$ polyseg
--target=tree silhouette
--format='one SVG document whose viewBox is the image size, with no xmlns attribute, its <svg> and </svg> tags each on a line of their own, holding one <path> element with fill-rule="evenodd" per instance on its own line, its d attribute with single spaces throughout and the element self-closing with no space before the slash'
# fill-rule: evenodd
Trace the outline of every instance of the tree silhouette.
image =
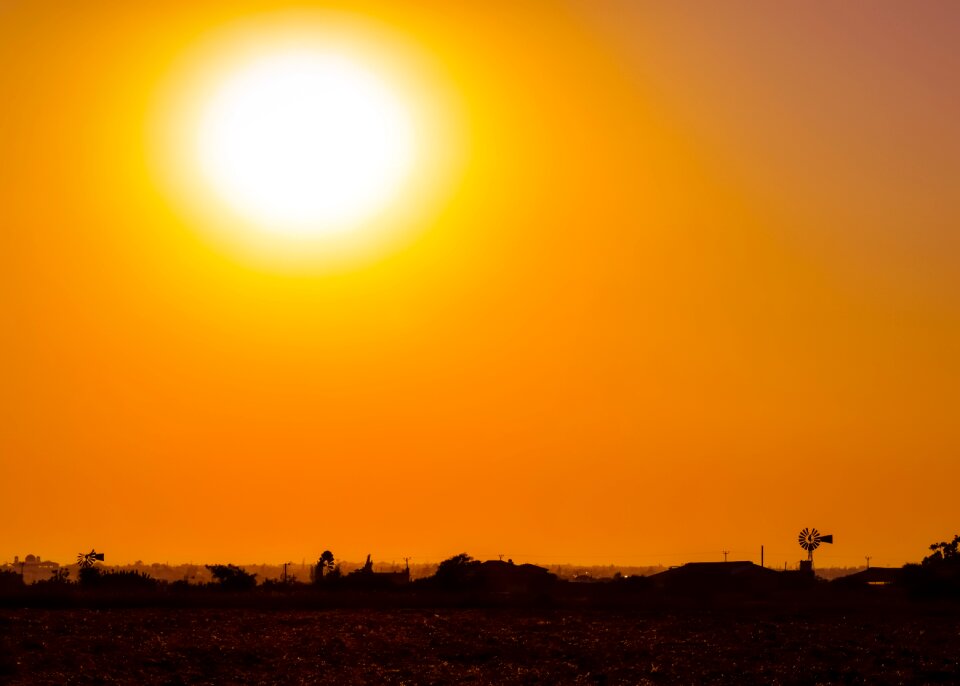
<svg viewBox="0 0 960 686">
<path fill-rule="evenodd" d="M 332 571 L 335 563 L 334 556 L 330 550 L 326 550 L 321 553 L 319 560 L 319 564 L 325 573 L 328 573 Z"/>
<path fill-rule="evenodd" d="M 466 553 L 461 553 L 441 562 L 434 576 L 437 584 L 446 587 L 454 587 L 461 585 L 470 578 L 481 563 Z"/>
<path fill-rule="evenodd" d="M 910 593 L 922 598 L 960 598 L 960 535 L 955 535 L 952 540 L 934 543 L 929 546 L 931 554 L 923 558 L 922 563 L 904 565 L 902 578 L 900 582 Z"/>
<path fill-rule="evenodd" d="M 335 577 L 339 575 L 335 566 L 335 559 L 333 553 L 328 550 L 324 550 L 321 554 L 315 567 L 314 576 L 314 583 L 321 583 L 325 577 Z"/>
<path fill-rule="evenodd" d="M 960 546 L 960 535 L 955 535 L 952 541 L 945 541 L 932 544 L 928 547 L 933 552 L 928 556 L 923 559 L 922 564 L 927 566 L 948 563 L 955 563 L 960 562 L 960 552 L 957 551 Z"/>
</svg>

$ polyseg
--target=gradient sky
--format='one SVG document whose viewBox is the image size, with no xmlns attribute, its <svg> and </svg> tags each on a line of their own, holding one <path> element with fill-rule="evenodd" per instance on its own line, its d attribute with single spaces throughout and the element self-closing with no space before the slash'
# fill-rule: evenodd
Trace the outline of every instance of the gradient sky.
<svg viewBox="0 0 960 686">
<path fill-rule="evenodd" d="M 409 240 L 346 268 L 289 271 L 242 259 L 215 241 L 171 200 L 151 164 L 151 122 L 159 90 L 183 54 L 222 27 L 272 16 L 284 3 L 207 1 L 139 3 L 0 0 L 0 503 L 0 560 L 33 553 L 65 562 L 93 545 L 112 561 L 300 561 L 328 548 L 344 558 L 436 560 L 460 552 L 550 563 L 675 564 L 687 560 L 758 559 L 761 543 L 774 565 L 802 558 L 796 531 L 814 525 L 838 540 L 817 557 L 821 565 L 896 564 L 921 558 L 928 544 L 960 528 L 960 475 L 960 95 L 960 4 L 953 2 L 637 2 L 631 0 L 457 3 L 334 2 L 325 4 L 414 44 L 445 96 L 457 104 L 461 165 Z"/>
</svg>

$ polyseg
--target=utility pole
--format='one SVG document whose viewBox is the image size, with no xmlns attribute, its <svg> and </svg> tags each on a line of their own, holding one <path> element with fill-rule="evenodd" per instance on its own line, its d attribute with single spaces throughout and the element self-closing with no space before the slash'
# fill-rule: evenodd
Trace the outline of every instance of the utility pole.
<svg viewBox="0 0 960 686">
<path fill-rule="evenodd" d="M 868 569 L 869 571 L 870 565 L 871 556 L 865 556 L 866 564 L 866 569 Z"/>
<path fill-rule="evenodd" d="M 724 561 L 725 563 L 727 562 L 727 558 L 730 551 L 726 550 L 723 550 L 722 552 L 724 557 Z"/>
<path fill-rule="evenodd" d="M 761 545 L 761 567 L 765 567 L 764 560 L 764 547 L 765 546 Z"/>
</svg>

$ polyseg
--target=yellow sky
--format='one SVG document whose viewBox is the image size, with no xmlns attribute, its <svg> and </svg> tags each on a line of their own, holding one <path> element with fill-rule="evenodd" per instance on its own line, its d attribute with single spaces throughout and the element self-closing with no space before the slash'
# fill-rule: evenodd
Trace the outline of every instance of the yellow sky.
<svg viewBox="0 0 960 686">
<path fill-rule="evenodd" d="M 482 4 L 342 2 L 326 5 L 333 24 L 353 23 L 407 71 L 421 104 L 447 117 L 420 205 L 395 220 L 399 237 L 344 263 L 288 266 L 233 249 L 181 201 L 157 163 L 157 116 L 185 59 L 233 27 L 275 23 L 282 6 L 264 2 L 169 2 L 150 7 L 96 1 L 0 3 L 0 371 L 4 380 L 0 394 L 0 559 L 32 553 L 63 560 L 95 545 L 113 560 L 244 561 L 311 558 L 327 547 L 343 558 L 438 559 L 459 552 L 544 562 L 675 563 L 692 559 L 756 558 L 765 543 L 768 563 L 799 560 L 796 531 L 810 525 L 837 536 L 819 564 L 893 564 L 921 557 L 927 544 L 954 533 L 960 512 L 950 489 L 959 476 L 960 299 L 958 252 L 960 149 L 956 5 L 723 3 L 548 2 Z"/>
</svg>

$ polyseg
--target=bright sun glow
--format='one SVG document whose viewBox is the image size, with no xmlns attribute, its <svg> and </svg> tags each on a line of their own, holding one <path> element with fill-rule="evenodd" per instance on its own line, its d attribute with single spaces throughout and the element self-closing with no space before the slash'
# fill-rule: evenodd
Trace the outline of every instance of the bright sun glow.
<svg viewBox="0 0 960 686">
<path fill-rule="evenodd" d="M 465 166 L 467 145 L 463 101 L 442 63 L 412 34 L 401 33 L 360 16 L 323 10 L 295 10 L 255 15 L 215 28 L 177 55 L 156 89 L 146 130 L 151 168 L 173 211 L 196 234 L 180 234 L 186 241 L 197 239 L 260 270 L 309 273 L 349 270 L 395 251 L 434 227 L 438 213 L 451 202 Z"/>
<path fill-rule="evenodd" d="M 329 235 L 349 230 L 380 211 L 398 195 L 413 165 L 414 150 L 413 129 L 407 110 L 378 78 L 361 66 L 335 54 L 302 50 L 261 56 L 236 69 L 219 84 L 202 110 L 197 139 L 198 164 L 203 178 L 226 206 L 267 232 L 295 236 Z"/>
</svg>

